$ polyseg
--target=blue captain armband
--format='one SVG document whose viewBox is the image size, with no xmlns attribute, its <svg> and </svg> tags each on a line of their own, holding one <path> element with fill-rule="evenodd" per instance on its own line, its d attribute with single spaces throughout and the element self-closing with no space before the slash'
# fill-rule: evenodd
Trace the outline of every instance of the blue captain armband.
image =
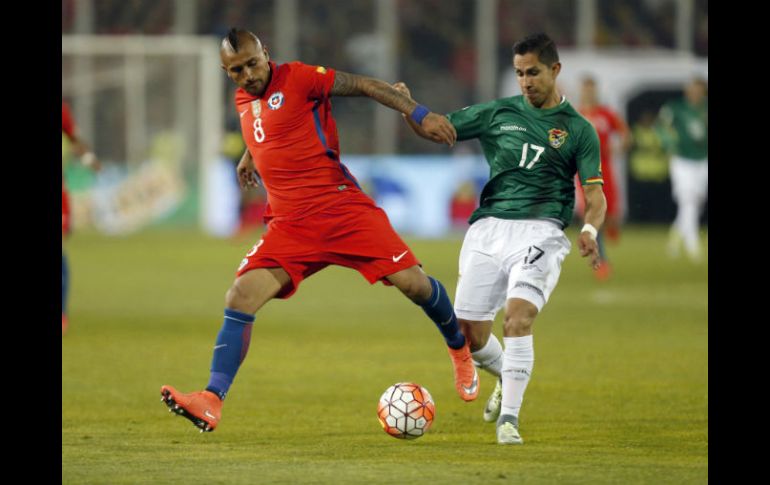
<svg viewBox="0 0 770 485">
<path fill-rule="evenodd" d="M 425 116 L 431 112 L 427 107 L 418 104 L 417 106 L 411 114 L 411 118 L 420 126 Z"/>
</svg>

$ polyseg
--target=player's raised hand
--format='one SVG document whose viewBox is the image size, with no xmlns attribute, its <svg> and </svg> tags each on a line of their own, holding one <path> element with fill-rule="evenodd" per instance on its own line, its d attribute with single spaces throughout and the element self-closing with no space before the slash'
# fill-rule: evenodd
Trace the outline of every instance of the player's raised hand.
<svg viewBox="0 0 770 485">
<path fill-rule="evenodd" d="M 593 269 L 598 269 L 599 265 L 600 259 L 597 241 L 590 232 L 584 231 L 579 234 L 578 239 L 578 246 L 581 257 L 589 257 L 589 266 Z"/>
<path fill-rule="evenodd" d="M 451 147 L 456 142 L 457 134 L 454 127 L 445 116 L 431 112 L 423 118 L 421 126 L 429 137 L 434 141 L 438 143 L 445 143 Z"/>
</svg>

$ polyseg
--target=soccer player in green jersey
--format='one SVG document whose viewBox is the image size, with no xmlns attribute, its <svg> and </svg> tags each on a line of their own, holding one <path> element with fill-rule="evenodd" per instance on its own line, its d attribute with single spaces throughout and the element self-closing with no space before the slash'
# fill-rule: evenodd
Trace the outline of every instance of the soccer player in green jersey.
<svg viewBox="0 0 770 485">
<path fill-rule="evenodd" d="M 677 204 L 677 214 L 670 233 L 668 250 L 671 256 L 677 257 L 683 241 L 688 256 L 692 262 L 701 261 L 701 251 L 698 239 L 698 222 L 707 197 L 708 179 L 708 115 L 707 84 L 703 78 L 695 78 L 685 86 L 684 97 L 667 103 L 660 110 L 659 121 L 671 152 L 670 169 L 673 197 Z"/>
<path fill-rule="evenodd" d="M 523 94 L 467 107 L 446 115 L 457 131 L 457 141 L 478 138 L 490 168 L 490 177 L 480 196 L 480 207 L 472 214 L 459 259 L 459 276 L 454 308 L 464 332 L 469 339 L 474 361 L 499 379 L 484 411 L 484 420 L 497 423 L 497 442 L 501 444 L 523 444 L 519 431 L 519 413 L 534 363 L 532 327 L 535 319 L 556 286 L 562 262 L 572 246 L 563 231 L 571 220 L 575 200 L 574 175 L 578 173 L 586 198 L 585 223 L 577 239 L 580 255 L 588 258 L 593 270 L 600 264 L 596 235 L 605 218 L 606 203 L 602 188 L 599 141 L 594 127 L 572 107 L 556 89 L 556 79 L 561 70 L 556 45 L 543 33 L 526 37 L 513 46 L 513 65 Z M 494 317 L 504 307 L 503 338 L 505 349 L 491 333 Z M 428 137 L 418 125 L 405 118 L 417 135 Z M 401 82 L 393 86 L 408 95 L 408 88 Z"/>
</svg>

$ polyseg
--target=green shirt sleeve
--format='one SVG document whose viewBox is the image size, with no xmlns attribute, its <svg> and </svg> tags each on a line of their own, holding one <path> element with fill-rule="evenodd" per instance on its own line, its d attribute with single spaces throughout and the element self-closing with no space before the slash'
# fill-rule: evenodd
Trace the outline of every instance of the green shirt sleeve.
<svg viewBox="0 0 770 485">
<path fill-rule="evenodd" d="M 676 147 L 678 136 L 676 131 L 674 128 L 674 109 L 670 102 L 665 104 L 659 111 L 656 129 L 663 142 L 664 147 L 668 152 L 673 153 L 676 151 Z"/>
<path fill-rule="evenodd" d="M 581 185 L 603 184 L 601 168 L 600 147 L 599 139 L 596 131 L 593 126 L 586 124 L 580 134 L 581 139 L 578 145 L 577 155 L 577 167 Z"/>
<path fill-rule="evenodd" d="M 466 140 L 480 137 L 486 131 L 492 110 L 492 103 L 486 103 L 484 104 L 472 105 L 447 114 L 447 117 L 456 129 L 458 141 Z"/>
</svg>

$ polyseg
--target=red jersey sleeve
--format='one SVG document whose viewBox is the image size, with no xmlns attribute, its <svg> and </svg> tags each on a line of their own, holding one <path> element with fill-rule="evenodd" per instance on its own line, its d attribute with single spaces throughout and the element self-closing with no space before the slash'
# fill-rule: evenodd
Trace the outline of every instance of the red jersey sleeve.
<svg viewBox="0 0 770 485">
<path fill-rule="evenodd" d="M 607 110 L 608 117 L 611 121 L 612 129 L 617 132 L 621 132 L 625 131 L 625 124 L 624 122 L 617 113 L 611 110 Z"/>
<path fill-rule="evenodd" d="M 62 103 L 62 130 L 71 140 L 75 135 L 76 127 L 70 111 L 69 107 L 66 103 Z"/>
<path fill-rule="evenodd" d="M 291 62 L 290 65 L 294 85 L 298 89 L 299 94 L 306 95 L 308 99 L 323 99 L 329 97 L 329 93 L 334 83 L 336 72 L 334 69 L 321 66 L 309 65 L 299 62 Z"/>
</svg>

